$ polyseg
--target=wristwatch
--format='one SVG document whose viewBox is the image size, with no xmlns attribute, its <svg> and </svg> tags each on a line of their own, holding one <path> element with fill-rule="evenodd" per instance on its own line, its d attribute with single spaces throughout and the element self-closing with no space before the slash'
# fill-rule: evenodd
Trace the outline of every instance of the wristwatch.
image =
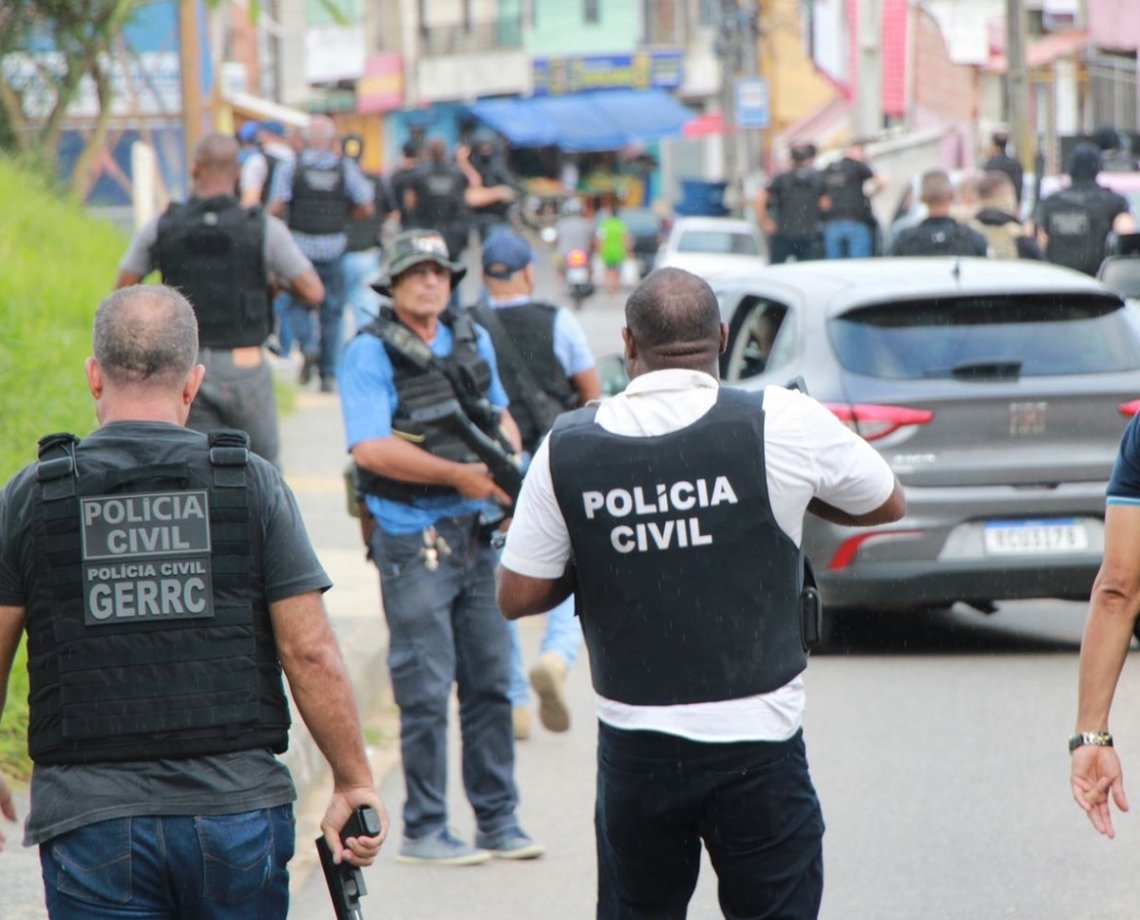
<svg viewBox="0 0 1140 920">
<path fill-rule="evenodd" d="M 1113 747 L 1113 738 L 1111 734 L 1107 732 L 1083 732 L 1072 735 L 1069 739 L 1068 746 L 1070 754 L 1079 747 L 1087 745 Z"/>
</svg>

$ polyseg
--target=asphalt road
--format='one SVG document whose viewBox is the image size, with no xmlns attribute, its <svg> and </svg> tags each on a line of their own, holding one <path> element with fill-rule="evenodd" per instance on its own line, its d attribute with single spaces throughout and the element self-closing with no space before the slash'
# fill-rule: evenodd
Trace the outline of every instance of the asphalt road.
<svg viewBox="0 0 1140 920">
<path fill-rule="evenodd" d="M 1075 714 L 1077 655 L 1085 610 L 1082 604 L 1036 601 L 1007 604 L 989 618 L 963 607 L 939 616 L 861 620 L 840 625 L 841 652 L 813 658 L 807 673 L 808 703 L 805 738 L 827 825 L 823 920 L 1072 920 L 1133 920 L 1140 915 L 1140 874 L 1136 870 L 1140 830 L 1128 815 L 1118 820 L 1118 838 L 1111 842 L 1098 838 L 1069 797 L 1067 741 Z M 592 820 L 596 729 L 585 657 L 570 674 L 573 730 L 554 736 L 540 729 L 518 748 L 516 774 L 522 798 L 520 816 L 526 830 L 550 848 L 547 857 L 532 863 L 495 862 L 467 869 L 405 866 L 396 863 L 403 785 L 398 769 L 388 774 L 381 791 L 393 817 L 393 839 L 365 876 L 370 893 L 364 901 L 365 917 L 557 920 L 592 916 L 596 878 Z M 1114 727 L 1126 769 L 1140 770 L 1140 707 L 1131 702 L 1140 692 L 1140 670 L 1132 663 L 1121 681 Z M 597 355 L 620 351 L 621 298 L 601 293 L 587 302 L 579 317 Z M 325 917 L 327 895 L 320 875 L 311 875 L 296 894 L 290 919 Z M 719 917 L 715 878 L 706 862 L 688 915 L 696 920 Z M 457 770 L 452 769 L 449 810 L 454 828 L 469 839 L 475 830 Z M 543 624 L 528 619 L 522 629 L 533 659 Z M 550 271 L 540 262 L 539 295 L 559 299 Z M 458 737 L 452 717 L 451 765 L 458 764 Z"/>
<path fill-rule="evenodd" d="M 825 920 L 993 920 L 997 918 L 1133 920 L 1140 914 L 1140 875 L 1136 869 L 1140 830 L 1133 816 L 1118 818 L 1116 841 L 1099 839 L 1068 796 L 1066 741 L 1074 719 L 1077 653 L 1084 611 L 1081 604 L 1041 601 L 1006 605 L 990 619 L 963 607 L 943 616 L 861 622 L 846 630 L 847 652 L 813 658 L 807 672 L 808 708 L 805 730 L 809 756 L 828 826 L 825 842 Z M 563 736 L 540 731 L 518 747 L 517 768 L 523 826 L 550 848 L 545 859 L 529 863 L 495 862 L 465 869 L 397 865 L 397 836 L 366 873 L 365 917 L 559 920 L 593 916 L 595 878 L 592 817 L 596 726 L 585 660 L 570 675 L 573 729 Z M 1140 770 L 1139 670 L 1133 661 L 1124 673 L 1114 726 L 1127 770 Z M 290 918 L 324 917 L 324 880 L 314 875 L 296 896 Z M 719 918 L 714 877 L 706 863 L 690 911 L 691 918 Z M 475 830 L 457 771 L 450 779 L 450 820 L 462 835 Z M 382 785 L 398 834 L 403 787 L 397 770 Z M 541 622 L 526 621 L 524 636 L 533 651 L 541 634 Z M 452 732 L 452 764 L 457 761 L 458 737 Z"/>
</svg>

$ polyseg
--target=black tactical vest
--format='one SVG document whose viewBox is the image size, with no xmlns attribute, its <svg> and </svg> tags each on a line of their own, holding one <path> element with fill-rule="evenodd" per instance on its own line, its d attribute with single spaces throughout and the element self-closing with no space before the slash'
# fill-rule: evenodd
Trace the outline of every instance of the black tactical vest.
<svg viewBox="0 0 1140 920">
<path fill-rule="evenodd" d="M 779 234 L 788 239 L 813 239 L 822 232 L 822 218 L 820 212 L 820 200 L 826 191 L 820 173 L 812 168 L 795 170 L 778 177 L 778 193 L 775 218 Z"/>
<path fill-rule="evenodd" d="M 1097 188 L 1083 185 L 1062 190 L 1049 197 L 1043 204 L 1043 228 L 1048 236 L 1046 255 L 1048 261 L 1094 276 L 1106 255 L 1106 240 L 1113 224 Z"/>
<path fill-rule="evenodd" d="M 288 225 L 290 229 L 310 235 L 331 235 L 345 232 L 349 220 L 350 202 L 348 197 L 344 163 L 339 159 L 333 167 L 319 168 L 308 163 L 299 157 L 296 163 L 292 184 L 292 195 L 288 209 Z"/>
<path fill-rule="evenodd" d="M 986 252 L 974 232 L 951 218 L 927 218 L 919 224 L 900 233 L 892 250 L 892 255 L 905 256 L 985 256 Z"/>
<path fill-rule="evenodd" d="M 870 205 L 863 189 L 865 172 L 860 163 L 847 157 L 829 165 L 822 173 L 827 194 L 832 204 L 825 216 L 829 220 L 838 220 L 843 219 L 864 222 L 869 221 L 872 215 Z"/>
<path fill-rule="evenodd" d="M 374 210 L 370 216 L 362 218 L 350 218 L 346 226 L 347 238 L 346 252 L 356 252 L 367 250 L 381 245 L 380 237 L 382 225 L 389 211 L 387 195 L 380 177 L 366 176 L 374 190 Z"/>
<path fill-rule="evenodd" d="M 406 336 L 415 336 L 401 324 L 390 307 L 382 307 L 378 319 L 361 330 L 359 334 L 369 334 L 381 339 L 392 365 L 398 400 L 391 424 L 393 434 L 441 458 L 461 463 L 478 462 L 478 457 L 445 420 L 439 418 L 439 409 L 456 400 L 456 391 L 448 377 L 449 373 L 465 381 L 483 397 L 491 385 L 491 369 L 478 350 L 474 326 L 467 316 L 446 311 L 439 319 L 452 331 L 452 351 L 448 357 L 434 357 L 431 367 L 425 368 L 403 352 L 396 342 Z M 451 487 L 404 482 L 382 476 L 357 465 L 358 486 L 365 493 L 407 504 L 422 498 L 458 495 Z"/>
<path fill-rule="evenodd" d="M 546 303 L 533 302 L 506 308 L 475 307 L 475 317 L 490 333 L 495 350 L 499 374 L 510 401 L 511 415 L 519 427 L 523 449 L 533 454 L 540 440 L 548 432 L 550 422 L 535 416 L 531 408 L 534 395 L 519 377 L 508 355 L 513 351 L 524 364 L 531 383 L 557 405 L 553 407 L 563 411 L 575 408 L 579 402 L 577 394 L 554 351 L 554 328 L 558 307 Z M 491 309 L 501 325 L 501 332 L 496 324 L 483 321 L 484 312 Z M 510 344 L 502 342 L 503 332 L 510 338 Z"/>
<path fill-rule="evenodd" d="M 290 718 L 265 597 L 252 581 L 251 553 L 260 551 L 261 537 L 247 487 L 248 437 L 242 432 L 218 431 L 189 458 L 186 446 L 138 444 L 133 468 L 82 450 L 77 461 L 72 436 L 50 436 L 41 441 L 33 537 L 49 571 L 28 603 L 30 702 L 29 751 L 37 764 L 90 763 L 201 756 L 267 747 L 280 754 L 287 747 Z"/>
<path fill-rule="evenodd" d="M 429 164 L 421 169 L 414 181 L 414 189 L 417 197 L 413 218 L 414 226 L 435 229 L 443 235 L 448 246 L 450 257 L 454 260 L 461 254 L 466 245 L 469 228 L 469 213 L 463 197 L 464 184 L 462 175 L 457 169 L 446 164 Z"/>
<path fill-rule="evenodd" d="M 560 417 L 550 436 L 550 463 L 555 494 L 568 527 L 577 571 L 576 601 L 588 649 L 594 689 L 605 698 L 633 705 L 667 705 L 728 700 L 769 692 L 784 685 L 807 666 L 798 601 L 803 569 L 799 550 L 774 520 L 767 492 L 764 456 L 764 418 L 759 395 L 721 389 L 715 406 L 698 421 L 678 431 L 657 437 L 628 437 L 610 433 L 595 423 L 593 406 Z"/>
<path fill-rule="evenodd" d="M 193 305 L 198 322 L 200 346 L 210 348 L 236 348 L 262 344 L 269 334 L 271 313 L 268 294 L 268 278 L 264 259 L 265 217 L 260 208 L 242 209 L 234 196 L 225 195 L 204 199 L 194 198 L 183 204 L 172 204 L 159 220 L 152 256 L 165 284 L 179 289 Z"/>
</svg>

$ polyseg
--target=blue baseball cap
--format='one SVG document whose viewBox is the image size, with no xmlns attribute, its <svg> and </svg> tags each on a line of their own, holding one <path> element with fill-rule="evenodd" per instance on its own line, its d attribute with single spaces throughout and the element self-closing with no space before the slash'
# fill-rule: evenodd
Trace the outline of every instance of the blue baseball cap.
<svg viewBox="0 0 1140 920">
<path fill-rule="evenodd" d="M 244 143 L 249 143 L 255 140 L 259 131 L 261 126 L 258 122 L 250 121 L 241 125 L 237 133 L 238 140 Z"/>
<path fill-rule="evenodd" d="M 534 260 L 535 254 L 527 242 L 517 234 L 509 230 L 500 228 L 494 231 L 486 240 L 482 249 L 482 261 L 483 273 L 489 277 L 502 280 L 509 278 L 515 273 L 523 269 Z"/>
<path fill-rule="evenodd" d="M 281 121 L 271 120 L 261 124 L 261 129 L 268 133 L 281 137 L 286 136 L 286 130 L 285 126 Z"/>
</svg>

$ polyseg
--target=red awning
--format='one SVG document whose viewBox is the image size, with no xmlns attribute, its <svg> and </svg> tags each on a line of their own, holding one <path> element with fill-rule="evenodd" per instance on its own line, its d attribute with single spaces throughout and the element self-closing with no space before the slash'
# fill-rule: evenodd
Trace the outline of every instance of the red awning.
<svg viewBox="0 0 1140 920">
<path fill-rule="evenodd" d="M 1085 29 L 1067 32 L 1051 34 L 1029 44 L 1026 53 L 1026 65 L 1030 69 L 1047 65 L 1085 49 L 1089 44 L 1089 34 Z M 986 67 L 988 71 L 1005 74 L 1008 69 L 1008 63 L 1003 50 L 992 55 Z"/>
<path fill-rule="evenodd" d="M 723 115 L 719 112 L 715 112 L 696 117 L 688 122 L 682 130 L 682 136 L 686 138 L 698 138 L 719 135 L 725 133 Z"/>
</svg>

